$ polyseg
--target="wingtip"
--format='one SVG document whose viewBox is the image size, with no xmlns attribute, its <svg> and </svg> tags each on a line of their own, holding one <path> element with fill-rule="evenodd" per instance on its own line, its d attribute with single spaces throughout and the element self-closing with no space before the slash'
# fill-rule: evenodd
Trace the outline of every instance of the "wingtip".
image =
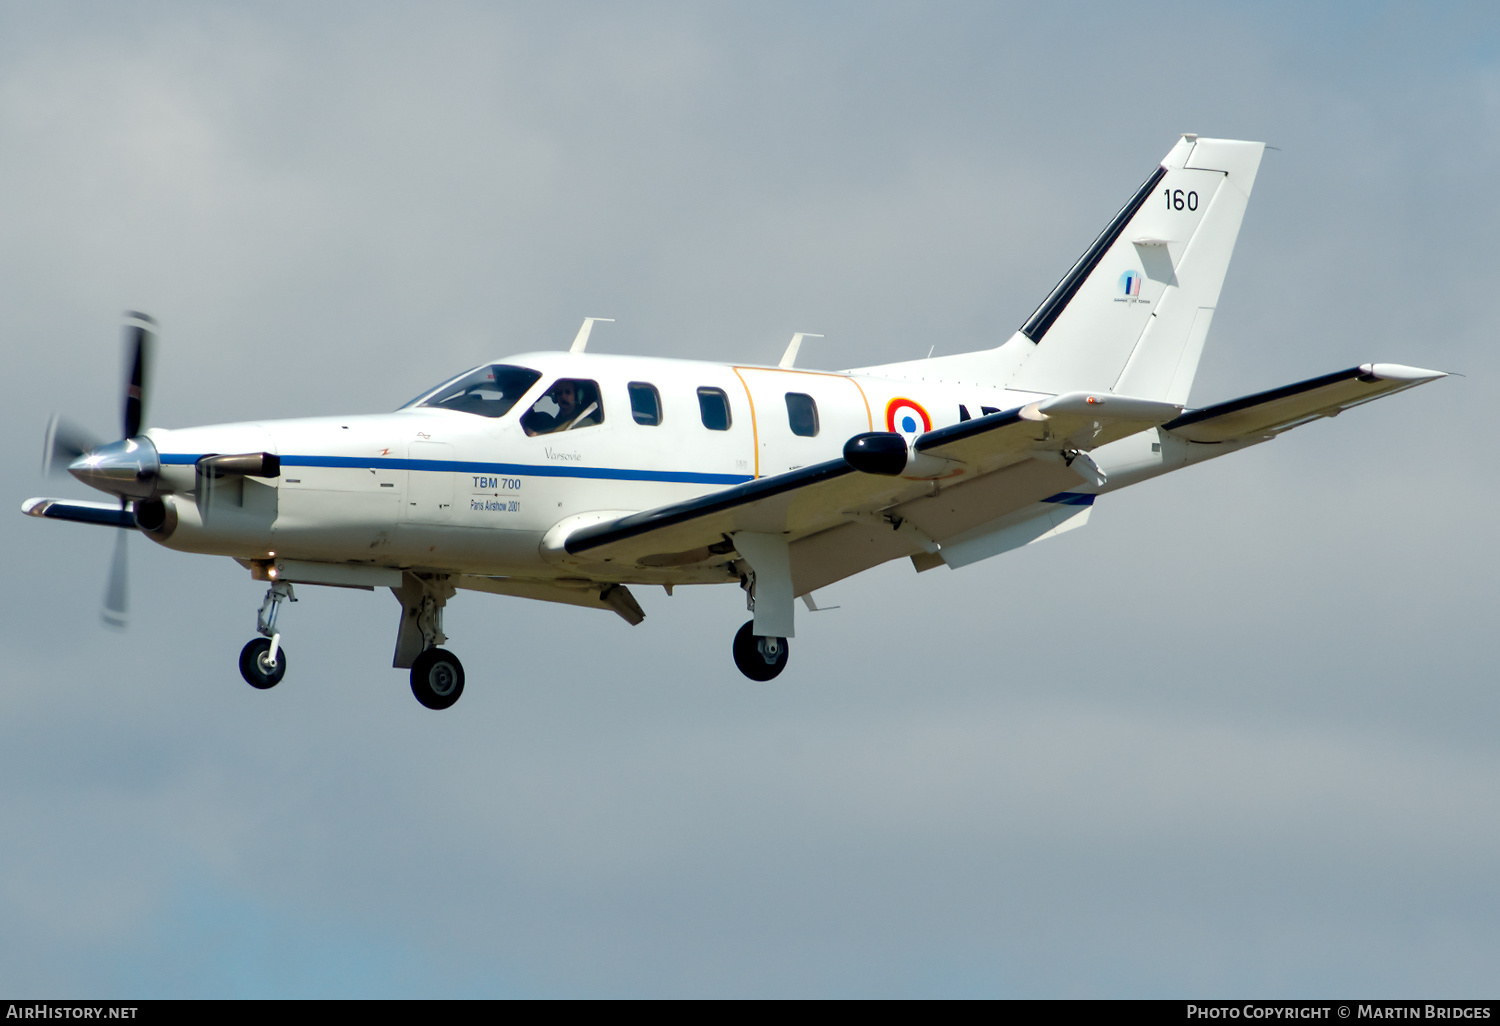
<svg viewBox="0 0 1500 1026">
<path fill-rule="evenodd" d="M 1365 374 L 1377 380 L 1391 380 L 1418 383 L 1439 379 L 1450 375 L 1445 372 L 1389 363 L 1369 363 L 1361 366 L 1360 370 Z"/>
</svg>

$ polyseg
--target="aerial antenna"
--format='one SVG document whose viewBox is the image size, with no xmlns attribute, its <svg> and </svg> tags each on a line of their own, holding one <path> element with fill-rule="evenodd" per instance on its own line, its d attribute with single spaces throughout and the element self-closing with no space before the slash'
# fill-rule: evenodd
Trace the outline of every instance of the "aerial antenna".
<svg viewBox="0 0 1500 1026">
<path fill-rule="evenodd" d="M 791 340 L 778 365 L 781 368 L 792 368 L 799 352 L 802 340 L 807 337 L 818 338 L 825 337 L 821 334 L 803 333 L 795 333 Z"/>
<path fill-rule="evenodd" d="M 570 352 L 577 353 L 584 352 L 590 337 L 593 325 L 597 322 L 614 322 L 615 318 L 586 317 L 583 322 L 570 348 Z"/>
</svg>

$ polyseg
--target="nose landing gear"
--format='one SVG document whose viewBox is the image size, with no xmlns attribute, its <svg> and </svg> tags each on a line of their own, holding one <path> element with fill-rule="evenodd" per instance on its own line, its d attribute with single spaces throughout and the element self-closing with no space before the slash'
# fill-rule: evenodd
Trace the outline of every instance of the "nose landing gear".
<svg viewBox="0 0 1500 1026">
<path fill-rule="evenodd" d="M 281 603 L 287 600 L 297 602 L 291 584 L 276 581 L 268 590 L 257 616 L 257 630 L 263 637 L 253 639 L 244 646 L 240 655 L 239 666 L 243 679 L 253 687 L 264 690 L 273 687 L 281 681 L 285 674 L 287 663 L 285 652 L 280 645 L 280 634 L 276 632 L 275 627 Z"/>
</svg>

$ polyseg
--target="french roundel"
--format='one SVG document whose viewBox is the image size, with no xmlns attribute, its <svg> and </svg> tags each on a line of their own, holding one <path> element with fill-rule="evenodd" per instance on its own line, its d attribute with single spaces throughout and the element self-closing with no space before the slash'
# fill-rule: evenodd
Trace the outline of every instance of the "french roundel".
<svg viewBox="0 0 1500 1026">
<path fill-rule="evenodd" d="M 923 407 L 913 400 L 897 397 L 888 403 L 885 417 L 887 430 L 909 436 L 927 432 L 932 429 L 931 418 Z"/>
</svg>

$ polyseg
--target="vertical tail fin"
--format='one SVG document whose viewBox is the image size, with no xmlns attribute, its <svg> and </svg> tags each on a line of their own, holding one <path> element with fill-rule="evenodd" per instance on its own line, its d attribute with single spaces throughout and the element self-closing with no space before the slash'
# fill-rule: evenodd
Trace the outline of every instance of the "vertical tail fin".
<svg viewBox="0 0 1500 1026">
<path fill-rule="evenodd" d="M 1262 155 L 1263 143 L 1202 139 L 1186 134 L 1003 350 L 1015 361 L 1007 385 L 1021 390 L 1056 393 L 1075 390 L 1109 391 L 1178 403 L 1185 403 Z"/>
</svg>

